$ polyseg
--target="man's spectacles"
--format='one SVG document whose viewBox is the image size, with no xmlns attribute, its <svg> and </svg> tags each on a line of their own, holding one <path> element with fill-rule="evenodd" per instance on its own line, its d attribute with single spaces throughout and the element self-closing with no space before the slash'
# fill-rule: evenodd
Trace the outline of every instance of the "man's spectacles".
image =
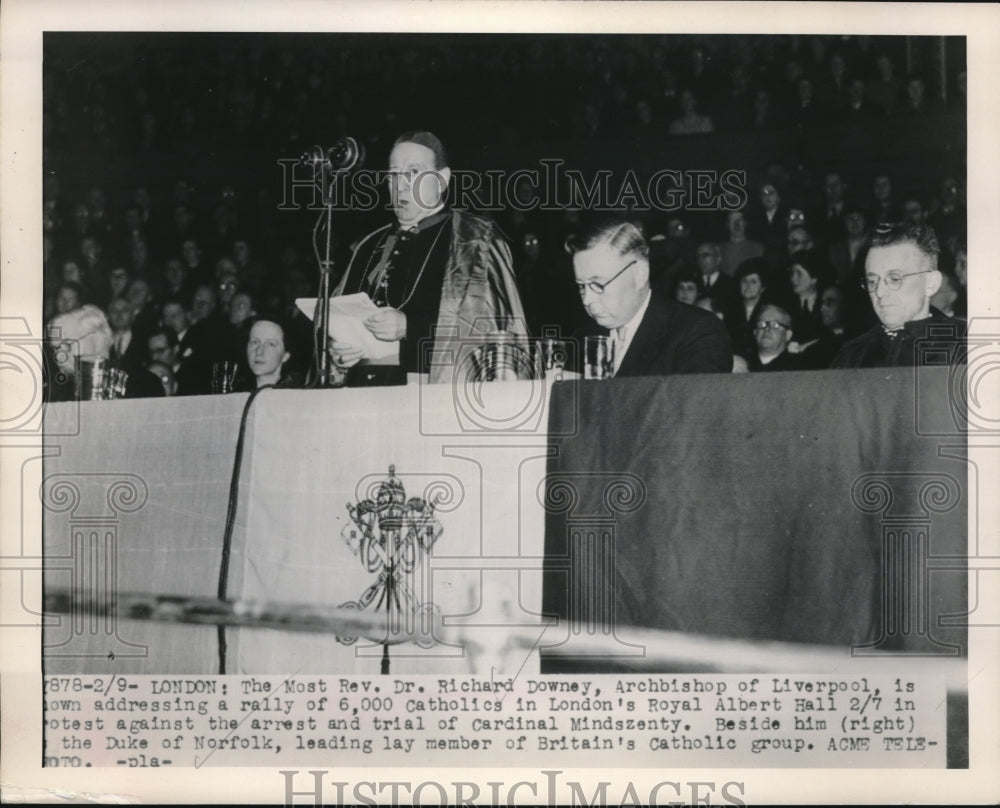
<svg viewBox="0 0 1000 808">
<path fill-rule="evenodd" d="M 916 275 L 929 273 L 934 270 L 925 270 L 921 271 L 903 274 L 895 272 L 888 273 L 884 278 L 880 278 L 871 274 L 861 281 L 861 287 L 868 292 L 872 293 L 876 292 L 880 283 L 884 283 L 889 290 L 894 291 L 900 289 L 903 279 Z"/>
<path fill-rule="evenodd" d="M 756 331 L 778 330 L 785 329 L 790 329 L 792 325 L 774 321 L 759 321 L 755 326 Z"/>
<path fill-rule="evenodd" d="M 607 287 L 615 280 L 638 261 L 638 259 L 634 259 L 620 270 L 613 276 L 606 281 L 602 282 L 591 281 L 584 283 L 576 283 L 579 294 L 583 296 L 588 288 L 595 294 L 602 295 Z"/>
</svg>

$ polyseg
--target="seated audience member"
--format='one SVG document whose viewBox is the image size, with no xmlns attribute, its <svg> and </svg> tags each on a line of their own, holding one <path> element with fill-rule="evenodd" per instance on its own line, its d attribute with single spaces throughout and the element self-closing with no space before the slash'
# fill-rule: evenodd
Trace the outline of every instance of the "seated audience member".
<svg viewBox="0 0 1000 808">
<path fill-rule="evenodd" d="M 687 223 L 677 215 L 667 218 L 665 235 L 654 232 L 648 239 L 650 253 L 651 275 L 651 286 L 656 292 L 672 295 L 678 274 L 687 271 L 695 261 L 696 246 Z"/>
<path fill-rule="evenodd" d="M 913 117 L 934 114 L 940 111 L 937 103 L 926 95 L 924 81 L 920 76 L 912 75 L 907 80 L 904 92 L 900 101 L 894 109 L 893 114 L 899 117 Z"/>
<path fill-rule="evenodd" d="M 700 292 L 700 280 L 696 271 L 692 269 L 688 269 L 677 274 L 673 287 L 673 298 L 679 302 L 689 305 L 695 305 Z"/>
<path fill-rule="evenodd" d="M 172 371 L 177 369 L 177 353 L 178 343 L 176 335 L 172 330 L 166 327 L 154 329 L 147 338 L 148 361 L 161 363 L 167 365 Z"/>
<path fill-rule="evenodd" d="M 829 286 L 821 292 L 819 305 L 823 329 L 819 338 L 803 350 L 799 355 L 803 369 L 823 369 L 828 368 L 844 343 L 846 336 L 846 325 L 849 319 L 846 311 L 847 299 L 843 289 L 837 286 Z"/>
<path fill-rule="evenodd" d="M 229 304 L 228 321 L 225 330 L 229 344 L 226 349 L 227 354 L 241 361 L 249 336 L 250 329 L 254 323 L 256 312 L 253 300 L 250 294 L 241 291 L 235 294 Z M 291 340 L 286 337 L 286 341 L 291 345 Z"/>
<path fill-rule="evenodd" d="M 102 290 L 102 294 L 98 297 L 98 301 L 103 303 L 103 306 L 106 310 L 110 301 L 118 297 L 125 297 L 132 279 L 127 269 L 122 266 L 116 266 L 109 272 L 107 282 L 107 288 Z"/>
<path fill-rule="evenodd" d="M 148 334 L 159 322 L 159 315 L 153 302 L 153 297 L 149 282 L 140 278 L 132 280 L 126 292 L 125 297 L 132 306 L 134 313 L 134 330 L 138 333 Z"/>
<path fill-rule="evenodd" d="M 725 324 L 728 313 L 728 310 L 722 301 L 717 298 L 706 296 L 700 296 L 697 300 L 695 305 L 714 315 Z M 747 362 L 743 355 L 736 347 L 735 342 L 732 342 L 733 346 L 733 373 L 740 373 L 749 372 Z"/>
<path fill-rule="evenodd" d="M 238 359 L 241 350 L 233 354 L 233 347 L 226 330 L 228 324 L 216 315 L 216 295 L 209 285 L 200 285 L 195 290 L 187 320 L 190 324 L 179 341 L 178 354 L 180 365 L 176 374 L 178 395 L 198 395 L 211 393 L 212 365 L 217 361 Z"/>
<path fill-rule="evenodd" d="M 696 257 L 700 278 L 699 294 L 720 299 L 728 306 L 735 300 L 736 295 L 735 284 L 731 277 L 720 271 L 721 254 L 719 246 L 712 242 L 702 242 L 697 248 Z"/>
<path fill-rule="evenodd" d="M 891 179 L 888 175 L 883 173 L 876 176 L 873 181 L 873 196 L 870 209 L 870 220 L 872 224 L 878 224 L 897 221 L 896 204 L 892 197 L 893 192 Z"/>
<path fill-rule="evenodd" d="M 55 312 L 58 314 L 65 314 L 79 308 L 83 304 L 84 298 L 84 293 L 83 289 L 79 284 L 71 282 L 65 282 L 60 284 L 56 292 L 55 299 Z"/>
<path fill-rule="evenodd" d="M 174 374 L 174 370 L 168 365 L 158 362 L 153 362 L 147 367 L 147 372 L 153 375 L 159 380 L 163 387 L 164 395 L 168 397 L 176 395 L 177 391 L 177 386 Z"/>
<path fill-rule="evenodd" d="M 726 311 L 723 301 L 718 298 L 707 295 L 700 295 L 696 300 L 695 305 L 711 313 L 724 322 Z"/>
<path fill-rule="evenodd" d="M 126 380 L 124 397 L 128 399 L 143 398 L 164 397 L 166 393 L 164 386 L 159 376 L 146 367 L 139 367 L 129 373 Z"/>
<path fill-rule="evenodd" d="M 227 320 L 230 304 L 241 287 L 241 282 L 238 274 L 235 269 L 230 269 L 231 259 L 224 258 L 219 261 L 217 265 L 216 278 L 217 282 L 216 289 L 220 312 Z"/>
<path fill-rule="evenodd" d="M 864 284 L 880 322 L 861 335 L 845 343 L 833 362 L 833 367 L 884 367 L 960 363 L 965 361 L 965 324 L 931 307 L 930 300 L 941 285 L 941 274 L 937 267 L 939 247 L 930 227 L 899 222 L 879 225 L 873 232 L 867 258 Z"/>
<path fill-rule="evenodd" d="M 846 195 L 847 187 L 840 172 L 835 170 L 829 170 L 824 175 L 822 200 L 810 214 L 808 219 L 816 231 L 820 241 L 824 246 L 845 238 L 845 223 L 844 219 L 847 212 Z"/>
<path fill-rule="evenodd" d="M 854 123 L 862 123 L 870 121 L 880 116 L 881 111 L 868 100 L 867 88 L 864 79 L 860 77 L 855 77 L 849 82 L 846 104 L 839 110 L 839 120 Z"/>
<path fill-rule="evenodd" d="M 113 334 L 110 356 L 122 370 L 131 375 L 144 366 L 147 347 L 145 341 L 145 335 L 134 330 L 135 312 L 131 303 L 123 298 L 116 298 L 108 304 L 108 318 Z"/>
<path fill-rule="evenodd" d="M 955 249 L 954 268 L 954 274 L 962 289 L 967 293 L 968 287 L 967 267 L 968 259 L 967 248 L 964 241 L 959 241 Z"/>
<path fill-rule="evenodd" d="M 766 182 L 760 187 L 760 206 L 757 211 L 748 214 L 749 235 L 764 246 L 764 255 L 773 271 L 779 271 L 787 259 L 787 244 L 788 230 L 786 222 L 787 211 L 782 205 L 781 194 L 772 182 Z"/>
<path fill-rule="evenodd" d="M 766 291 L 765 280 L 768 269 L 767 262 L 761 257 L 743 262 L 737 271 L 736 280 L 739 290 L 739 301 L 729 309 L 726 321 L 735 352 L 743 356 L 749 356 L 755 348 L 753 329 L 757 312 Z"/>
<path fill-rule="evenodd" d="M 707 134 L 714 131 L 714 126 L 711 118 L 701 114 L 697 111 L 697 100 L 694 93 L 690 90 L 683 90 L 680 95 L 680 104 L 681 114 L 670 123 L 668 130 L 671 135 Z"/>
<path fill-rule="evenodd" d="M 790 257 L 800 252 L 815 249 L 815 244 L 814 239 L 806 227 L 801 223 L 794 223 L 794 220 L 789 227 L 787 239 L 787 253 Z"/>
<path fill-rule="evenodd" d="M 865 253 L 867 241 L 867 226 L 864 212 L 855 206 L 847 210 L 844 217 L 845 237 L 831 243 L 827 252 L 827 259 L 834 269 L 837 282 L 846 286 L 859 282 L 863 275 Z"/>
<path fill-rule="evenodd" d="M 895 66 L 889 56 L 885 54 L 879 54 L 876 63 L 878 78 L 870 83 L 867 89 L 868 98 L 880 111 L 882 117 L 891 114 L 900 92 L 901 82 L 894 75 Z"/>
<path fill-rule="evenodd" d="M 764 251 L 763 245 L 758 242 L 746 237 L 746 219 L 742 211 L 731 211 L 726 216 L 726 227 L 728 234 L 728 239 L 719 245 L 721 256 L 719 270 L 727 276 L 733 277 L 741 264 L 748 259 L 762 256 Z"/>
<path fill-rule="evenodd" d="M 171 298 L 164 301 L 160 308 L 161 316 L 161 323 L 166 327 L 173 331 L 177 339 L 178 343 L 182 341 L 187 332 L 189 326 L 188 319 L 188 314 L 183 303 L 179 299 Z"/>
<path fill-rule="evenodd" d="M 819 290 L 825 281 L 826 267 L 813 251 L 802 251 L 790 257 L 789 278 L 794 296 L 792 300 L 793 308 L 794 340 L 802 347 L 819 337 L 822 326 L 819 302 Z"/>
<path fill-rule="evenodd" d="M 573 268 L 581 300 L 593 323 L 588 333 L 610 335 L 615 345 L 615 375 L 620 376 L 652 376 L 678 373 L 731 372 L 732 353 L 728 334 L 718 318 L 694 306 L 687 306 L 652 293 L 649 284 L 648 245 L 640 225 L 631 221 L 613 218 L 593 221 L 568 241 L 567 246 L 573 257 Z"/>
<path fill-rule="evenodd" d="M 930 299 L 930 305 L 938 310 L 944 315 L 958 319 L 966 319 L 966 312 L 965 291 L 961 286 L 953 273 L 941 271 L 941 284 L 939 288 Z"/>
<path fill-rule="evenodd" d="M 829 117 L 821 102 L 816 101 L 813 81 L 807 77 L 803 76 L 796 83 L 795 87 L 796 93 L 794 101 L 789 105 L 789 112 L 790 122 L 796 127 L 808 128 L 823 122 Z"/>
<path fill-rule="evenodd" d="M 791 318 L 788 312 L 776 304 L 765 304 L 760 310 L 754 328 L 756 349 L 748 359 L 749 372 L 797 370 L 801 367 L 799 357 L 788 352 L 787 348 L 791 340 L 792 332 Z"/>
<path fill-rule="evenodd" d="M 216 311 L 218 303 L 218 299 L 213 287 L 207 284 L 201 284 L 195 288 L 192 298 L 191 307 L 188 315 L 189 323 L 193 325 L 203 320 L 212 318 Z"/>
<path fill-rule="evenodd" d="M 245 292 L 237 292 L 233 297 L 229 306 L 229 323 L 236 327 L 241 326 L 255 316 L 254 304 L 251 295 Z"/>
<path fill-rule="evenodd" d="M 173 257 L 166 262 L 163 273 L 163 296 L 184 299 L 190 298 L 194 290 L 190 281 L 188 268 L 179 257 Z"/>
<path fill-rule="evenodd" d="M 950 244 L 953 239 L 964 243 L 967 236 L 967 210 L 962 201 L 962 195 L 960 186 L 957 180 L 952 176 L 948 176 L 942 181 L 940 194 L 933 206 L 933 211 L 928 218 L 928 223 L 933 227 L 940 244 Z"/>
<path fill-rule="evenodd" d="M 926 223 L 927 216 L 923 204 L 919 198 L 915 196 L 904 197 L 901 209 L 903 221 L 913 225 L 922 225 Z"/>
<path fill-rule="evenodd" d="M 46 328 L 46 350 L 48 357 L 43 378 L 45 400 L 55 402 L 72 400 L 75 396 L 76 358 L 87 361 L 110 358 L 112 343 L 112 331 L 104 312 L 94 305 L 86 304 L 79 308 L 53 318 Z"/>
<path fill-rule="evenodd" d="M 262 316 L 255 321 L 250 329 L 246 352 L 247 363 L 255 379 L 255 387 L 259 388 L 267 386 L 293 386 L 293 379 L 284 372 L 285 366 L 291 357 L 285 341 L 285 331 L 282 325 L 275 320 Z"/>
</svg>

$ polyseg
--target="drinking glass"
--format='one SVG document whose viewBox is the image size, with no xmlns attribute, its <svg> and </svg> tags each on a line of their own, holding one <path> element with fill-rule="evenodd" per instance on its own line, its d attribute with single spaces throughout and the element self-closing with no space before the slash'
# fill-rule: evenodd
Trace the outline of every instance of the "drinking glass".
<svg viewBox="0 0 1000 808">
<path fill-rule="evenodd" d="M 213 363 L 211 390 L 213 394 L 225 394 L 233 392 L 235 380 L 238 368 L 236 362 L 224 361 Z"/>
<path fill-rule="evenodd" d="M 614 345 L 609 336 L 586 336 L 585 341 L 585 355 L 584 378 L 602 380 L 612 377 L 614 370 Z"/>
</svg>

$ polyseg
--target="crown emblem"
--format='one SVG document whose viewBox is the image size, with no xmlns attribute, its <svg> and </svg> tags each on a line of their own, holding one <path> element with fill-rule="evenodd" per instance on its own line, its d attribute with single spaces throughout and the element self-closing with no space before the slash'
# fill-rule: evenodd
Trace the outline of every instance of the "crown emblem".
<svg viewBox="0 0 1000 808">
<path fill-rule="evenodd" d="M 388 478 L 381 482 L 371 497 L 346 505 L 352 522 L 344 526 L 341 534 L 346 544 L 359 559 L 366 572 L 374 574 L 378 577 L 362 594 L 358 600 L 341 604 L 346 608 L 384 610 L 388 619 L 388 633 L 384 636 L 364 637 L 372 641 L 389 644 L 404 642 L 415 633 L 419 636 L 414 642 L 425 648 L 435 644 L 432 628 L 436 607 L 431 601 L 425 602 L 420 598 L 427 575 L 422 576 L 421 566 L 444 530 L 435 515 L 436 498 L 430 502 L 418 497 L 407 498 L 404 486 L 395 474 L 395 466 L 390 464 Z M 359 638 L 337 636 L 338 641 L 349 646 Z"/>
</svg>

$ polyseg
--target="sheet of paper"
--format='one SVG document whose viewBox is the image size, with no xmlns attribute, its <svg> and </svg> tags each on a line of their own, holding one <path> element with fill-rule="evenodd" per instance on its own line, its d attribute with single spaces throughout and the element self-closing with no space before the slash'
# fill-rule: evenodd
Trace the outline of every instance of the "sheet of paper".
<svg viewBox="0 0 1000 808">
<path fill-rule="evenodd" d="M 337 341 L 354 345 L 362 349 L 364 358 L 370 361 L 387 364 L 386 360 L 396 360 L 399 355 L 399 341 L 383 341 L 376 338 L 364 324 L 364 320 L 379 309 L 365 292 L 330 298 L 330 311 L 327 334 Z M 315 317 L 317 298 L 300 298 L 295 301 L 299 309 L 310 319 Z"/>
</svg>

